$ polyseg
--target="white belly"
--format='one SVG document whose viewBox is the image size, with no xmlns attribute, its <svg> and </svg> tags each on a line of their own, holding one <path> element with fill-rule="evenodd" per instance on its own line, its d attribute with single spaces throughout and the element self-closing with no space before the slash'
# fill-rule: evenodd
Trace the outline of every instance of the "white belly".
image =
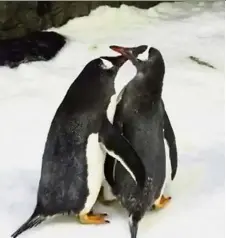
<svg viewBox="0 0 226 238">
<path fill-rule="evenodd" d="M 117 95 L 115 94 L 111 97 L 110 102 L 107 109 L 107 117 L 109 121 L 109 122 L 113 123 L 115 113 L 117 105 Z"/>
<path fill-rule="evenodd" d="M 102 150 L 98 141 L 98 134 L 91 134 L 88 139 L 87 144 L 86 150 L 87 168 L 88 175 L 87 180 L 89 194 L 86 200 L 86 202 L 84 208 L 80 213 L 80 215 L 87 214 L 92 208 L 96 201 L 104 178 L 104 164 L 106 153 Z"/>
<path fill-rule="evenodd" d="M 158 204 L 160 199 L 161 199 L 161 196 L 166 192 L 166 188 L 167 186 L 171 181 L 171 167 L 169 155 L 169 149 L 166 141 L 164 138 L 165 151 L 166 157 L 165 155 L 166 161 L 165 159 L 166 167 L 166 171 L 164 183 L 161 190 L 159 198 L 155 201 L 155 204 Z"/>
<path fill-rule="evenodd" d="M 165 139 L 164 140 L 165 147 L 166 157 L 166 181 L 165 179 L 166 187 L 170 182 L 171 184 L 171 171 L 172 173 L 171 168 L 171 164 L 169 154 L 169 148 L 167 143 Z"/>
</svg>

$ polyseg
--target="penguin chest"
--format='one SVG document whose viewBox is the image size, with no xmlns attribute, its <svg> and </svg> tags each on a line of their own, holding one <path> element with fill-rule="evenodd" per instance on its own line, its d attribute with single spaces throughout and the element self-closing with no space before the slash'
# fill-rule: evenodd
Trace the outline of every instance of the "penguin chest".
<svg viewBox="0 0 226 238">
<path fill-rule="evenodd" d="M 166 185 L 170 183 L 171 183 L 171 166 L 170 162 L 169 149 L 167 143 L 167 142 L 165 139 L 164 141 L 165 150 L 166 154 L 165 153 L 166 157 L 165 155 L 166 161 L 166 177 L 165 181 Z"/>
<path fill-rule="evenodd" d="M 115 113 L 117 105 L 117 95 L 115 94 L 111 97 L 110 101 L 109 106 L 108 104 L 106 115 L 107 113 L 107 117 L 111 124 L 112 123 L 113 123 Z"/>
<path fill-rule="evenodd" d="M 167 186 L 171 181 L 171 170 L 170 163 L 169 152 L 167 147 L 167 143 L 164 139 L 165 153 L 165 171 L 162 172 L 165 172 L 163 185 L 162 186 L 161 188 L 159 197 L 156 199 L 155 203 L 157 204 L 160 200 L 162 195 L 166 192 L 166 188 Z"/>
<path fill-rule="evenodd" d="M 87 184 L 88 190 L 89 192 L 85 202 L 84 207 L 80 214 L 87 214 L 92 208 L 95 203 L 104 178 L 104 163 L 106 154 L 107 153 L 102 150 L 98 141 L 98 133 L 94 133 L 90 135 L 89 136 L 87 142 L 86 150 L 87 174 Z"/>
</svg>

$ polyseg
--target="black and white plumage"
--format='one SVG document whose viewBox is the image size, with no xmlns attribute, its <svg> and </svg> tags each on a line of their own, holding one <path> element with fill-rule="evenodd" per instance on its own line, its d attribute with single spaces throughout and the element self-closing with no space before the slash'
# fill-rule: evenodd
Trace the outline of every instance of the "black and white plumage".
<svg viewBox="0 0 226 238">
<path fill-rule="evenodd" d="M 125 173 L 125 169 L 122 166 L 107 155 L 105 165 L 105 175 L 107 182 L 111 185 L 113 193 L 127 210 L 129 214 L 129 223 L 131 238 L 137 238 L 138 223 L 144 215 L 146 211 L 151 210 L 156 201 L 161 197 L 165 183 L 166 175 L 166 159 L 164 142 L 164 138 L 166 139 L 170 149 L 170 155 L 172 170 L 172 180 L 175 176 L 177 167 L 177 151 L 175 137 L 170 121 L 164 107 L 164 104 L 161 98 L 163 82 L 165 71 L 165 66 L 163 58 L 160 52 L 151 46 L 148 53 L 148 59 L 144 61 L 135 58 L 131 52 L 122 47 L 112 46 L 113 49 L 128 57 L 133 63 L 137 70 L 137 74 L 126 86 L 120 102 L 117 107 L 114 121 L 114 125 L 118 127 L 123 135 L 127 138 L 142 160 L 146 171 L 146 180 L 144 188 L 140 189 L 129 176 Z"/>
<path fill-rule="evenodd" d="M 115 130 L 113 126 L 108 120 L 108 113 L 111 97 L 115 94 L 114 83 L 114 79 L 119 69 L 127 59 L 123 56 L 117 56 L 115 57 L 100 57 L 89 62 L 69 88 L 63 100 L 59 106 L 52 121 L 47 138 L 42 161 L 41 178 L 40 177 L 37 199 L 37 204 L 33 214 L 26 223 L 19 228 L 12 236 L 14 238 L 26 230 L 44 221 L 47 217 L 62 213 L 72 212 L 82 217 L 90 213 L 98 195 L 104 176 L 104 161 L 106 151 L 110 151 L 114 152 L 115 158 L 122 162 L 140 186 L 144 185 L 145 178 L 145 173 L 143 165 L 139 157 L 125 138 Z M 141 47 L 133 50 L 136 55 L 145 50 Z M 128 155 L 123 152 L 125 148 L 131 152 Z M 101 147 L 101 145 L 105 147 L 105 152 Z M 110 66 L 104 63 L 107 60 Z M 119 146 L 117 141 L 121 141 Z"/>
</svg>

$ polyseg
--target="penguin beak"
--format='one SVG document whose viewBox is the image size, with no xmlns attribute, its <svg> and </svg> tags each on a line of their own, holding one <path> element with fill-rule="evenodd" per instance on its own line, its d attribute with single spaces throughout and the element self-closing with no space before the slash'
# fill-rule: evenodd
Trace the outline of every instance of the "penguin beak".
<svg viewBox="0 0 226 238">
<path fill-rule="evenodd" d="M 139 63 L 136 57 L 137 56 L 133 56 L 135 55 L 133 54 L 135 50 L 138 47 L 131 48 L 123 47 L 112 45 L 113 46 L 109 46 L 109 48 L 119 53 L 128 59 L 137 67 Z"/>
<path fill-rule="evenodd" d="M 127 58 L 129 58 L 128 51 L 127 53 L 128 49 L 129 48 L 123 47 L 113 45 L 108 47 L 114 51 L 118 52 L 119 53 Z M 129 53 L 132 54 L 132 52 Z"/>
<path fill-rule="evenodd" d="M 129 55 L 134 55 L 132 56 L 136 57 L 140 54 L 144 53 L 148 47 L 147 45 L 142 45 L 135 47 L 125 47 L 113 45 L 111 46 L 109 46 L 109 48 L 123 55 L 128 58 Z"/>
</svg>

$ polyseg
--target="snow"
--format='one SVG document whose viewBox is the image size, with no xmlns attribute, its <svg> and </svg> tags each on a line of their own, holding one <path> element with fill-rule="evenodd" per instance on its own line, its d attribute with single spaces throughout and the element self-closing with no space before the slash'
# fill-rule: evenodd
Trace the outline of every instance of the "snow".
<svg viewBox="0 0 226 238">
<path fill-rule="evenodd" d="M 203 237 L 208 238 L 216 236 L 220 238 L 224 237 L 224 85 L 224 3 L 220 1 L 215 3 L 163 3 L 148 10 L 142 10 L 132 7 L 123 6 L 119 9 L 111 8 L 104 6 L 93 11 L 90 16 L 71 20 L 66 25 L 54 30 L 69 37 L 69 41 L 57 57 L 49 62 L 36 62 L 21 65 L 16 69 L 0 68 L 0 162 L 0 224 L 1 238 L 8 238 L 32 213 L 36 202 L 36 195 L 41 165 L 41 159 L 48 130 L 56 109 L 64 96 L 68 88 L 87 62 L 99 55 L 116 55 L 107 47 L 111 44 L 130 46 L 145 44 L 156 47 L 162 52 L 166 65 L 166 73 L 164 81 L 163 94 L 165 105 L 176 134 L 179 157 L 179 168 L 175 181 L 169 184 L 166 192 L 172 196 L 172 202 L 162 211 L 148 213 L 140 224 L 138 238 L 156 237 L 197 238 Z M 129 237 L 128 219 L 124 210 L 119 206 L 105 207 L 97 204 L 96 210 L 109 213 L 110 224 L 99 226 L 86 226 L 78 224 L 73 217 L 60 217 L 45 223 L 22 234 L 24 238 L 84 236 L 82 237 L 116 237 L 117 233 L 121 237 Z M 217 69 L 210 68 L 198 64 L 187 57 L 193 56 L 212 65 Z"/>
</svg>

